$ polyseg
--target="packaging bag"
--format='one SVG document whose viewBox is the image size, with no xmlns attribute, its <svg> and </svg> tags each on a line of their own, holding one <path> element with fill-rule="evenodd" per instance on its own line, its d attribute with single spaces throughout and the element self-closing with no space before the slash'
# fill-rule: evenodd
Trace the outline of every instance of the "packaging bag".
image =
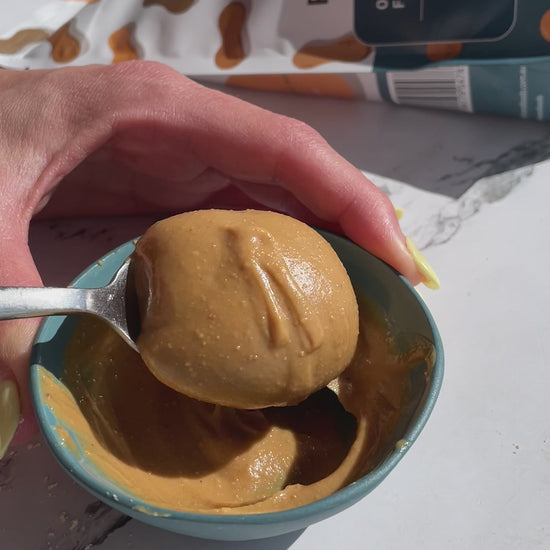
<svg viewBox="0 0 550 550">
<path fill-rule="evenodd" d="M 550 119 L 550 0 L 335 0 L 27 0 L 20 2 L 0 0 L 0 66 L 17 69 L 46 68 L 95 63 L 109 64 L 132 59 L 159 60 L 194 79 L 267 90 L 372 100 L 472 112 L 492 113 L 542 120 Z"/>
</svg>

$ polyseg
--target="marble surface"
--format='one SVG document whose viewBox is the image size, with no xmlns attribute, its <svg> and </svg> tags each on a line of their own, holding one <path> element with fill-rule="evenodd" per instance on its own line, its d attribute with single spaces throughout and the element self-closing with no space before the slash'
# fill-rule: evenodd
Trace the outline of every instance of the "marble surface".
<svg viewBox="0 0 550 550">
<path fill-rule="evenodd" d="M 409 109 L 380 105 L 239 91 L 234 93 L 266 107 L 302 119 L 319 129 L 334 147 L 372 177 L 405 212 L 402 227 L 412 237 L 441 277 L 442 289 L 436 292 L 419 288 L 440 327 L 446 353 L 446 375 L 439 401 L 422 435 L 388 479 L 367 498 L 337 516 L 299 532 L 261 541 L 226 543 L 198 540 L 158 530 L 121 515 L 87 494 L 62 471 L 40 438 L 9 453 L 0 465 L 0 548 L 13 550 L 242 549 L 299 550 L 317 548 L 530 549 L 550 549 L 550 418 L 548 401 L 550 344 L 550 324 L 547 319 L 550 293 L 546 278 L 550 268 L 548 248 L 550 188 L 550 126 L 532 122 Z M 151 218 L 94 220 L 84 219 L 35 223 L 31 232 L 31 246 L 47 285 L 64 285 L 102 253 L 143 232 Z"/>
</svg>

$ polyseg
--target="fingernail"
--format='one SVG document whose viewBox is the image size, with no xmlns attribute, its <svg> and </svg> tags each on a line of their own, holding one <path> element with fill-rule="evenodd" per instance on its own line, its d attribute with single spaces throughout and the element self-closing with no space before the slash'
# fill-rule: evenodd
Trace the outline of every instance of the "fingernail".
<svg viewBox="0 0 550 550">
<path fill-rule="evenodd" d="M 10 380 L 0 381 L 0 460 L 4 455 L 14 435 L 19 423 L 20 415 L 20 406 L 18 390 L 14 381 Z"/>
<path fill-rule="evenodd" d="M 403 209 L 399 207 L 396 207 L 394 208 L 397 219 L 399 220 L 403 217 L 404 213 L 404 211 Z"/>
<path fill-rule="evenodd" d="M 440 284 L 439 279 L 432 267 L 429 264 L 409 237 L 406 237 L 406 245 L 414 261 L 416 267 L 422 276 L 424 285 L 431 289 L 440 289 Z"/>
</svg>

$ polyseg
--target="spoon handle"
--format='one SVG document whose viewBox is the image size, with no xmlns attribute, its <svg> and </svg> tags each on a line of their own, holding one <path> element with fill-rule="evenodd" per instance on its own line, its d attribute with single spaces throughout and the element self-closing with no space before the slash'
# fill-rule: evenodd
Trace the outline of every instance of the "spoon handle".
<svg viewBox="0 0 550 550">
<path fill-rule="evenodd" d="M 78 313 L 85 313 L 94 315 L 109 323 L 114 330 L 136 351 L 138 350 L 136 343 L 130 334 L 128 315 L 131 316 L 132 335 L 139 333 L 139 311 L 135 294 L 127 288 L 129 265 L 127 260 L 119 269 L 109 284 L 99 288 L 64 288 L 42 287 L 0 287 L 0 320 L 4 320 Z"/>
<path fill-rule="evenodd" d="M 0 287 L 0 320 L 14 319 L 72 313 L 85 312 L 89 311 L 90 289 L 38 287 Z"/>
</svg>

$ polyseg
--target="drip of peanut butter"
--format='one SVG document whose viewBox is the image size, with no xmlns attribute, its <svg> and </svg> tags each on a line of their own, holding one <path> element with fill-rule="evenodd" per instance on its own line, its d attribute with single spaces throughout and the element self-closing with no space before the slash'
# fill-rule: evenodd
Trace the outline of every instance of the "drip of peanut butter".
<svg viewBox="0 0 550 550">
<path fill-rule="evenodd" d="M 226 406 L 249 409 L 298 403 L 340 374 L 348 365 L 354 354 L 358 331 L 358 309 L 353 287 L 345 269 L 329 243 L 310 227 L 292 218 L 272 212 L 247 211 L 203 210 L 172 217 L 153 225 L 137 243 L 133 263 L 141 316 L 141 332 L 137 341 L 141 355 L 153 374 L 165 384 L 193 398 Z"/>
<path fill-rule="evenodd" d="M 308 295 L 304 292 L 287 264 L 285 257 L 273 234 L 260 227 L 242 224 L 238 227 L 228 227 L 227 232 L 227 245 L 235 252 L 240 270 L 253 280 L 256 286 L 261 290 L 265 303 L 269 336 L 269 343 L 275 347 L 286 347 L 291 341 L 293 331 L 298 331 L 303 337 L 303 348 L 309 353 L 322 345 L 324 334 L 318 311 L 312 311 L 312 305 Z M 298 322 L 294 326 L 289 323 L 289 316 L 285 311 L 286 303 L 291 310 L 288 314 Z"/>
</svg>

